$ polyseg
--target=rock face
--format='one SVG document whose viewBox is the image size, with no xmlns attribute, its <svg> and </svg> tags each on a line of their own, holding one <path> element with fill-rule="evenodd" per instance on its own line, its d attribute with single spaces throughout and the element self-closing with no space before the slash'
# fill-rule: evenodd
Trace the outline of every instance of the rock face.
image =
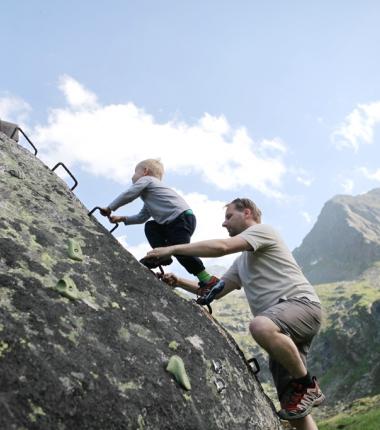
<svg viewBox="0 0 380 430">
<path fill-rule="evenodd" d="M 11 138 L 15 141 L 17 142 L 19 137 L 17 126 L 17 124 L 11 123 L 6 121 L 2 121 L 0 117 L 0 132 Z"/>
<path fill-rule="evenodd" d="M 0 429 L 82 429 L 161 429 L 248 429 L 273 430 L 282 428 L 271 404 L 233 339 L 199 306 L 183 299 L 141 266 L 96 219 L 87 215 L 88 211 L 62 181 L 36 157 L 0 133 L 0 311 Z M 192 389 L 183 388 L 166 369 L 167 363 L 174 354 L 182 360 Z M 214 369 L 221 366 L 220 374 Z"/>
<path fill-rule="evenodd" d="M 360 196 L 348 196 L 340 195 L 335 197 L 326 203 L 321 212 L 316 223 L 313 228 L 303 241 L 300 247 L 296 248 L 293 253 L 297 261 L 310 281 L 315 284 L 355 279 L 375 262 L 380 260 L 380 187 Z"/>
</svg>

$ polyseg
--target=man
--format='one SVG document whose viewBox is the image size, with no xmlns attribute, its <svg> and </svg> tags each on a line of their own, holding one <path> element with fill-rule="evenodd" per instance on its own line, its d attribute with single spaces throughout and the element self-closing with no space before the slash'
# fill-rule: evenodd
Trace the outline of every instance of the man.
<svg viewBox="0 0 380 430">
<path fill-rule="evenodd" d="M 228 231 L 231 238 L 202 241 L 184 245 L 176 245 L 155 249 L 149 252 L 147 256 L 157 258 L 168 257 L 174 254 L 204 257 L 216 257 L 238 252 L 242 252 L 222 278 L 225 288 L 216 296 L 217 300 L 235 289 L 244 287 L 249 304 L 254 317 L 249 326 L 253 338 L 268 352 L 270 359 L 270 367 L 281 405 L 280 418 L 291 421 L 298 430 L 313 430 L 318 429 L 310 414 L 312 407 L 323 403 L 324 396 L 315 377 L 311 377 L 306 367 L 306 356 L 313 338 L 319 330 L 321 319 L 320 301 L 314 289 L 304 276 L 289 250 L 277 232 L 270 225 L 261 224 L 261 211 L 250 199 L 239 198 L 226 205 L 225 221 L 223 225 Z M 196 292 L 196 286 L 192 282 L 178 279 L 179 286 L 189 291 Z"/>
</svg>

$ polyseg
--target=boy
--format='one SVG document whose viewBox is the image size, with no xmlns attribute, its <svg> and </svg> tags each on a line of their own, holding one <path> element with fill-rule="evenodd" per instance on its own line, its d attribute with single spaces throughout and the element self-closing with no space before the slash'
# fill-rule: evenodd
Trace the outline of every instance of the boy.
<svg viewBox="0 0 380 430">
<path fill-rule="evenodd" d="M 196 218 L 189 206 L 179 194 L 161 182 L 164 172 L 163 164 L 159 160 L 153 159 L 146 159 L 137 164 L 132 180 L 133 185 L 126 191 L 120 195 L 106 207 L 100 209 L 101 214 L 108 217 L 112 223 L 122 222 L 126 225 L 145 223 L 145 234 L 152 248 L 189 243 L 196 226 Z M 195 275 L 199 281 L 198 295 L 200 296 L 201 304 L 206 304 L 201 301 L 212 293 L 223 290 L 224 282 L 207 272 L 202 262 L 198 257 L 188 256 L 175 256 L 180 264 L 191 274 Z M 131 216 L 112 216 L 111 213 L 120 207 L 136 199 L 138 196 L 143 200 L 144 206 L 138 214 Z M 172 263 L 171 257 L 163 259 L 145 257 L 140 262 L 151 269 L 163 265 L 168 265 Z M 151 216 L 153 220 L 148 221 Z"/>
</svg>

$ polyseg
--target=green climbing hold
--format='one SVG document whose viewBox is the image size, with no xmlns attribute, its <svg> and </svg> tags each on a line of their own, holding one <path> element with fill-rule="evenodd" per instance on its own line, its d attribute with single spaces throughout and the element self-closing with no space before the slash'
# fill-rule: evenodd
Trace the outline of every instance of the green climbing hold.
<svg viewBox="0 0 380 430">
<path fill-rule="evenodd" d="M 175 351 L 176 350 L 177 350 L 179 346 L 177 342 L 174 340 L 169 343 L 169 348 Z"/>
<path fill-rule="evenodd" d="M 177 356 L 178 355 L 173 355 L 170 359 L 166 368 L 166 369 L 169 373 L 173 374 L 176 380 L 181 386 L 187 390 L 191 390 L 191 388 L 190 381 L 185 369 L 184 363 L 181 357 Z"/>
<path fill-rule="evenodd" d="M 70 299 L 75 300 L 80 298 L 80 294 L 74 282 L 71 278 L 67 277 L 64 277 L 57 282 L 56 286 L 56 290 L 62 295 Z"/>
<path fill-rule="evenodd" d="M 77 261 L 81 261 L 83 260 L 83 256 L 81 248 L 79 244 L 73 239 L 69 239 L 68 244 L 68 254 L 70 258 Z"/>
</svg>

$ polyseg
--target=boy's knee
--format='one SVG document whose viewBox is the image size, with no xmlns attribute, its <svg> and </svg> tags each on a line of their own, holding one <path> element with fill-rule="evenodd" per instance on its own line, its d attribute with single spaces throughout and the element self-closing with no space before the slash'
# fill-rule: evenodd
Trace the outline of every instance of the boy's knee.
<svg viewBox="0 0 380 430">
<path fill-rule="evenodd" d="M 145 233 L 148 234 L 152 231 L 156 229 L 156 227 L 157 223 L 155 221 L 151 220 L 146 222 L 144 228 Z"/>
</svg>

